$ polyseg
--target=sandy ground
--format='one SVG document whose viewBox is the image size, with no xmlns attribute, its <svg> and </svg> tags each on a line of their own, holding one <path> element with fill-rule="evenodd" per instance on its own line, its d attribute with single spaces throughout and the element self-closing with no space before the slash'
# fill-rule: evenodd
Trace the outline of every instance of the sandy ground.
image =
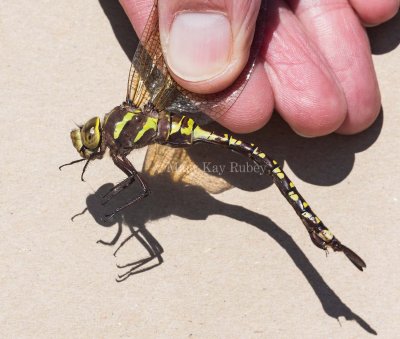
<svg viewBox="0 0 400 339">
<path fill-rule="evenodd" d="M 81 165 L 71 166 L 60 172 L 57 167 L 78 157 L 69 140 L 69 130 L 93 115 L 105 113 L 123 100 L 129 66 L 128 55 L 132 55 L 135 40 L 120 10 L 104 1 L 39 1 L 32 2 L 1 2 L 0 7 L 0 111 L 1 117 L 0 208 L 1 212 L 0 277 L 0 337 L 28 337 L 243 338 L 290 337 L 322 338 L 363 338 L 375 333 L 384 338 L 398 338 L 399 303 L 399 252 L 398 233 L 400 205 L 399 128 L 400 116 L 399 67 L 400 15 L 384 26 L 370 30 L 376 67 L 383 97 L 383 114 L 368 131 L 352 137 L 334 136 L 309 140 L 298 137 L 278 118 L 261 131 L 244 138 L 258 142 L 279 160 L 318 214 L 340 239 L 364 258 L 368 266 L 362 274 L 341 254 L 326 255 L 311 243 L 300 221 L 270 181 L 258 175 L 236 175 L 229 179 L 237 187 L 219 195 L 210 195 L 198 188 L 175 185 L 164 178 L 149 178 L 154 195 L 121 215 L 112 226 L 99 220 L 103 210 L 95 193 L 107 189 L 103 185 L 124 178 L 109 159 L 91 164 L 86 175 L 87 183 L 80 182 Z M 132 277 L 121 283 L 115 281 L 116 275 L 128 271 L 115 266 L 150 256 Z M 95 243 L 99 239 L 110 241 L 119 233 L 117 245 L 133 231 L 136 236 L 114 257 L 116 246 L 110 247 Z M 215 149 L 209 155 L 228 162 L 239 161 L 238 156 Z M 130 159 L 141 169 L 145 149 L 131 155 Z M 83 211 L 87 206 L 88 210 L 71 221 L 72 216 Z"/>
</svg>

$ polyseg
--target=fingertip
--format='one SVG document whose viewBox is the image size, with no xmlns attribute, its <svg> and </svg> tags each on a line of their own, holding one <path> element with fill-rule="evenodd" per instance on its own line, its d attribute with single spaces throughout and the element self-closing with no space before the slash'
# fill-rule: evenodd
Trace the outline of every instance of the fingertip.
<svg viewBox="0 0 400 339">
<path fill-rule="evenodd" d="M 399 9 L 400 4 L 400 0 L 386 0 L 384 1 L 380 0 L 376 1 L 374 0 L 370 1 L 360 0 L 350 0 L 351 4 L 354 9 L 357 13 L 361 19 L 366 25 L 371 26 L 378 25 L 390 19 L 395 16 Z"/>
<path fill-rule="evenodd" d="M 365 130 L 373 124 L 379 114 L 381 110 L 381 99 L 379 89 L 377 86 L 373 92 L 362 92 L 357 96 L 353 102 L 349 103 L 349 112 L 346 117 L 343 123 L 336 132 L 340 134 L 349 135 L 356 134 L 361 132 Z"/>
<path fill-rule="evenodd" d="M 247 0 L 239 2 L 228 2 L 212 0 L 207 2 L 171 0 L 167 2 L 159 2 L 160 38 L 164 55 L 170 71 L 175 80 L 183 87 L 193 92 L 206 94 L 218 92 L 230 86 L 241 72 L 246 64 L 249 56 L 249 51 L 253 37 L 256 20 L 261 1 L 253 1 Z"/>
<path fill-rule="evenodd" d="M 322 96 L 316 100 L 309 100 L 306 98 L 297 98 L 297 99 L 301 106 L 298 110 L 291 110 L 290 115 L 286 114 L 282 114 L 284 118 L 295 132 L 301 136 L 306 137 L 317 137 L 327 135 L 337 130 L 342 124 L 346 117 L 347 107 L 346 101 L 343 94 L 332 91 L 327 91 L 326 95 Z"/>
<path fill-rule="evenodd" d="M 199 12 L 194 12 L 185 11 L 176 14 L 168 32 L 161 30 L 161 39 L 166 60 L 170 71 L 176 81 L 185 88 L 191 91 L 199 93 L 208 93 L 217 92 L 228 86 L 239 73 L 244 64 L 243 52 L 236 61 L 232 61 L 234 40 L 230 23 L 227 17 L 221 13 Z"/>
</svg>

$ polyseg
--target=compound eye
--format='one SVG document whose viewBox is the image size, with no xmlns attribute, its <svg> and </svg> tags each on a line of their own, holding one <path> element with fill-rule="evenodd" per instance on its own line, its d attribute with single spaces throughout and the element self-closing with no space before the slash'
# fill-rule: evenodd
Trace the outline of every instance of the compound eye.
<svg viewBox="0 0 400 339">
<path fill-rule="evenodd" d="M 100 126 L 100 118 L 96 117 L 95 117 L 86 122 L 84 126 L 82 127 L 81 132 L 82 137 L 83 145 L 88 149 L 94 150 L 99 147 L 101 135 Z"/>
</svg>

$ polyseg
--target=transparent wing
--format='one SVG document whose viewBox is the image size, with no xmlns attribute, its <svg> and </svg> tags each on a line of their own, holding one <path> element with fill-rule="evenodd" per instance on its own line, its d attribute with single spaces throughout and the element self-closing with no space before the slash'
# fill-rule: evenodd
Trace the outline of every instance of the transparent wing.
<svg viewBox="0 0 400 339">
<path fill-rule="evenodd" d="M 168 175 L 173 182 L 187 184 L 204 188 L 207 192 L 215 194 L 220 193 L 229 189 L 233 186 L 222 178 L 207 173 L 197 166 L 192 160 L 187 152 L 185 148 L 174 148 L 157 144 L 151 144 L 148 148 L 143 166 L 143 170 L 149 175 L 154 176 L 162 174 Z"/>
<path fill-rule="evenodd" d="M 203 113 L 215 119 L 219 117 L 229 109 L 241 94 L 254 69 L 258 53 L 261 47 L 264 34 L 266 11 L 266 0 L 262 0 L 261 6 L 257 22 L 255 34 L 248 61 L 243 71 L 233 84 L 226 89 L 218 93 L 205 95 L 193 93 L 184 89 L 175 82 L 169 73 L 162 52 L 158 26 L 158 13 L 157 0 L 153 7 L 146 25 L 140 42 L 133 58 L 129 75 L 127 93 L 127 102 L 134 103 L 138 108 L 150 100 L 158 110 L 166 110 L 172 113 L 184 115 L 188 115 L 195 118 L 199 121 L 198 117 Z"/>
</svg>

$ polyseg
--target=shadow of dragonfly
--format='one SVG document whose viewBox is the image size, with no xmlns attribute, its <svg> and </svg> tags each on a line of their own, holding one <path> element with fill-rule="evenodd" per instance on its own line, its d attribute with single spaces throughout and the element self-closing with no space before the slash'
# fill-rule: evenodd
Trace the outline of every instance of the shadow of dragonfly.
<svg viewBox="0 0 400 339">
<path fill-rule="evenodd" d="M 112 222 L 105 221 L 103 217 L 108 209 L 112 210 L 122 201 L 118 200 L 137 194 L 135 187 L 129 188 L 108 205 L 103 206 L 101 197 L 113 186 L 110 182 L 100 187 L 96 193 L 88 196 L 86 201 L 87 205 L 86 209 L 101 226 L 109 227 L 117 225 L 117 230 L 113 239 L 108 242 L 102 240 L 98 242 L 105 244 L 112 245 L 116 244 L 121 236 L 124 223 L 130 229 L 131 235 L 121 242 L 116 252 L 131 238 L 136 238 L 148 253 L 147 257 L 118 267 L 128 269 L 125 273 L 119 275 L 117 281 L 123 281 L 133 275 L 147 271 L 163 264 L 162 254 L 164 249 L 147 228 L 146 224 L 150 221 L 159 219 L 174 215 L 191 220 L 205 220 L 212 215 L 223 215 L 246 223 L 255 227 L 275 240 L 289 256 L 295 265 L 305 277 L 319 300 L 325 312 L 328 316 L 338 319 L 343 316 L 346 320 L 354 320 L 366 331 L 374 335 L 378 334 L 365 320 L 351 310 L 328 285 L 290 235 L 267 217 L 258 213 L 249 210 L 243 207 L 222 202 L 216 199 L 200 187 L 190 186 L 173 182 L 166 176 L 161 174 L 147 179 L 151 186 L 152 194 L 134 207 L 126 210 L 116 216 Z M 175 236 L 179 239 L 179 233 Z"/>
</svg>

